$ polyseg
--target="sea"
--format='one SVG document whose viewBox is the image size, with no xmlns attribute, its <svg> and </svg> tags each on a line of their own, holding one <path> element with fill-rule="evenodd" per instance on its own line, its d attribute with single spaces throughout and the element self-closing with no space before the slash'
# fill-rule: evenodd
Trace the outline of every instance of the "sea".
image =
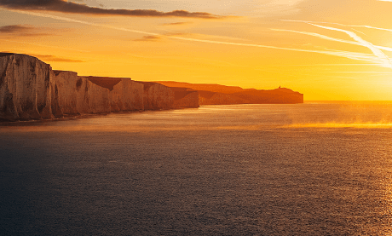
<svg viewBox="0 0 392 236">
<path fill-rule="evenodd" d="M 53 121 L 3 123 L 0 127 L 0 235 L 278 235 L 392 235 L 392 102 L 307 102 L 293 105 L 234 105 L 204 106 L 194 109 L 151 111 L 79 117 Z"/>
</svg>

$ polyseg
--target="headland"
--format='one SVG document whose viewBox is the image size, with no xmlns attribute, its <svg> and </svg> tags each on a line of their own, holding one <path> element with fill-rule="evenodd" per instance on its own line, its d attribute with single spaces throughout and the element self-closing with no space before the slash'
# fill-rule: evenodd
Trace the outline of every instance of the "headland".
<svg viewBox="0 0 392 236">
<path fill-rule="evenodd" d="M 273 90 L 260 90 L 209 84 L 194 84 L 174 82 L 145 82 L 135 81 L 129 78 L 120 78 L 85 76 L 78 76 L 77 72 L 52 70 L 51 66 L 32 56 L 20 54 L 0 53 L 0 121 L 10 121 L 47 120 L 90 114 L 106 114 L 116 112 L 130 112 L 134 111 L 196 108 L 202 105 L 253 104 L 286 104 L 303 103 L 303 95 L 286 88 L 281 88 Z"/>
</svg>

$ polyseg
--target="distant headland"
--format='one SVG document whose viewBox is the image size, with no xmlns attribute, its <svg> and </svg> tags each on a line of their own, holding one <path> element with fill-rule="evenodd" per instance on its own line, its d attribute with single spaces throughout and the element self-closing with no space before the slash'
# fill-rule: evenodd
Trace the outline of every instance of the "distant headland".
<svg viewBox="0 0 392 236">
<path fill-rule="evenodd" d="M 133 111 L 196 108 L 202 105 L 255 104 L 288 104 L 303 103 L 303 94 L 284 88 L 268 90 L 244 89 L 237 87 L 209 84 L 194 84 L 175 82 L 141 82 L 132 80 L 128 78 L 119 78 L 84 76 L 78 76 L 76 72 L 52 70 L 51 66 L 34 57 L 28 55 L 7 53 L 0 53 L 0 121 L 25 121 L 32 120 L 53 119 L 86 114 L 106 114 L 114 112 L 128 112 Z"/>
</svg>

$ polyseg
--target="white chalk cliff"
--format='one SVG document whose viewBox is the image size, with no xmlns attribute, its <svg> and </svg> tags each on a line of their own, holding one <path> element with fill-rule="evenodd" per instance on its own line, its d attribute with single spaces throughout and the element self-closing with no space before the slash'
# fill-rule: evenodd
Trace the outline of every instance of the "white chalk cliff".
<svg viewBox="0 0 392 236">
<path fill-rule="evenodd" d="M 161 84 L 153 83 L 139 82 L 126 78 L 84 77 L 78 76 L 76 72 L 62 71 L 53 71 L 51 66 L 32 56 L 7 53 L 0 53 L 0 121 L 37 120 L 58 118 L 66 116 L 73 116 L 85 114 L 102 114 L 114 112 L 171 109 L 176 108 L 175 102 L 174 91 L 170 88 Z M 198 107 L 198 98 L 193 96 L 188 107 Z M 187 106 L 182 102 L 182 108 Z"/>
<path fill-rule="evenodd" d="M 22 55 L 0 53 L 0 120 L 21 120 L 44 119 L 48 119 L 52 118 L 51 103 L 51 66 L 33 57 Z"/>
</svg>

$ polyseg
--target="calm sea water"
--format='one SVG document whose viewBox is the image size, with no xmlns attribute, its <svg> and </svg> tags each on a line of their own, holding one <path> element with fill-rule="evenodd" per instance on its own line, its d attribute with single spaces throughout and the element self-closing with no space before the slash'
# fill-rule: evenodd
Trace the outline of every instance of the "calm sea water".
<svg viewBox="0 0 392 236">
<path fill-rule="evenodd" d="M 392 235 L 392 103 L 309 103 L 296 105 L 254 105 L 206 106 L 196 109 L 119 114 L 51 122 L 29 122 L 8 126 L 0 126 L 0 235 Z"/>
</svg>

